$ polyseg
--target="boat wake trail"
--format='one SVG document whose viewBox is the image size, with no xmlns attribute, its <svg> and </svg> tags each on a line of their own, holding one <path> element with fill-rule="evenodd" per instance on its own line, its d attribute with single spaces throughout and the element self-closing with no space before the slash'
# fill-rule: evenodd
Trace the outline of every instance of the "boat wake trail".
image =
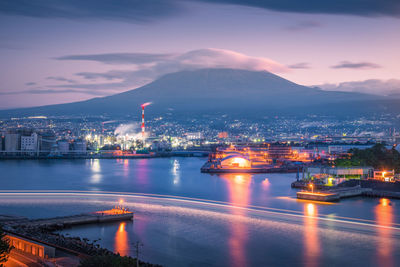
<svg viewBox="0 0 400 267">
<path fill-rule="evenodd" d="M 183 207 L 196 210 L 212 209 L 213 212 L 220 212 L 225 214 L 227 210 L 234 211 L 233 214 L 238 214 L 237 211 L 240 211 L 242 215 L 253 217 L 263 220 L 277 219 L 290 220 L 295 220 L 314 219 L 321 223 L 333 224 L 341 226 L 346 225 L 352 228 L 362 227 L 365 228 L 380 228 L 393 230 L 400 235 L 400 224 L 394 223 L 383 225 L 371 220 L 356 218 L 319 214 L 315 216 L 300 211 L 283 209 L 253 205 L 240 205 L 228 202 L 205 199 L 169 195 L 141 193 L 102 191 L 94 191 L 58 190 L 0 190 L 0 202 L 2 197 L 9 199 L 11 197 L 15 198 L 22 197 L 20 198 L 32 197 L 36 198 L 51 197 L 78 198 L 76 197 L 89 198 L 94 198 L 98 199 L 100 197 L 106 199 L 123 199 L 125 203 L 149 202 L 156 203 L 165 207 Z"/>
</svg>

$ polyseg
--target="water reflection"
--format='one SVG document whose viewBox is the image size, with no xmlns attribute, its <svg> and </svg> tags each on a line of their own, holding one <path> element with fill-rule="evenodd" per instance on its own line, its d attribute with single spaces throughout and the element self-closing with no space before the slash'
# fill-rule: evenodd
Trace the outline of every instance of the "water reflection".
<svg viewBox="0 0 400 267">
<path fill-rule="evenodd" d="M 126 227 L 126 223 L 125 222 L 121 222 L 118 229 L 115 234 L 114 251 L 115 253 L 119 253 L 120 255 L 125 256 L 129 254 L 129 245 L 128 234 L 125 228 Z"/>
<path fill-rule="evenodd" d="M 317 217 L 318 215 L 317 205 L 313 203 L 309 203 L 304 205 L 304 212 L 306 216 L 304 218 L 304 256 L 305 266 L 313 267 L 318 266 L 318 263 L 320 255 L 320 243 L 318 235 L 318 219 L 313 217 Z"/>
<path fill-rule="evenodd" d="M 123 162 L 123 169 L 124 177 L 128 177 L 129 175 L 129 161 L 128 159 L 124 159 Z"/>
<path fill-rule="evenodd" d="M 92 174 L 90 178 L 90 183 L 95 184 L 101 183 L 102 177 L 100 164 L 99 159 L 91 159 L 90 164 L 90 169 L 92 173 Z"/>
<path fill-rule="evenodd" d="M 393 238 L 392 240 L 393 229 L 382 227 L 378 227 L 377 232 L 379 240 L 378 243 L 377 254 L 378 266 L 394 266 L 393 257 Z M 380 199 L 380 203 L 376 206 L 374 211 L 376 219 L 376 223 L 381 226 L 391 226 L 394 221 L 393 214 L 393 208 L 389 200 L 385 198 Z"/>
<path fill-rule="evenodd" d="M 232 262 L 230 266 L 247 266 L 246 244 L 248 239 L 247 228 L 246 222 L 239 220 L 235 220 L 231 225 L 231 234 L 229 238 L 229 250 L 231 257 Z M 249 205 L 250 199 L 250 190 L 251 174 L 225 174 L 220 176 L 225 179 L 226 179 L 229 193 L 229 202 L 236 205 L 245 206 Z M 237 209 L 233 209 L 231 213 L 235 215 L 246 216 L 246 210 Z"/>
<path fill-rule="evenodd" d="M 261 185 L 262 183 L 262 188 L 265 190 L 269 189 L 270 185 L 270 182 L 268 178 L 266 178 L 262 181 Z"/>
<path fill-rule="evenodd" d="M 174 185 L 178 185 L 180 181 L 180 165 L 178 160 L 176 158 L 173 163 L 172 170 L 173 179 L 173 183 Z"/>
<path fill-rule="evenodd" d="M 149 165 L 148 167 L 149 161 L 146 159 L 139 159 L 135 161 L 137 162 L 137 168 L 133 168 L 135 171 L 135 177 L 137 177 L 137 180 L 139 184 L 144 185 L 148 184 L 149 180 L 148 174 L 149 170 Z"/>
</svg>

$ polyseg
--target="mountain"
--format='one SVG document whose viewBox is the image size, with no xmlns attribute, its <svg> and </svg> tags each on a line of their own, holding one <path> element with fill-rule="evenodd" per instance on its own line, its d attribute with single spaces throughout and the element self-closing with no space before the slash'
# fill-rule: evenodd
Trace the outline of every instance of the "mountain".
<svg viewBox="0 0 400 267">
<path fill-rule="evenodd" d="M 212 114 L 216 112 L 236 114 L 245 114 L 249 116 L 267 115 L 269 112 L 295 114 L 303 113 L 338 114 L 375 112 L 388 110 L 386 98 L 359 93 L 328 91 L 299 85 L 266 71 L 252 71 L 233 69 L 200 69 L 202 70 L 186 71 L 168 74 L 142 87 L 122 93 L 100 98 L 95 98 L 85 101 L 63 104 L 0 111 L 0 116 L 47 115 L 98 115 L 103 114 L 119 116 L 129 114 L 137 114 L 142 103 L 149 102 L 154 104 L 148 108 L 150 113 L 161 115 L 167 112 L 172 112 L 178 115 L 184 115 L 194 113 L 204 114 L 208 113 Z"/>
</svg>

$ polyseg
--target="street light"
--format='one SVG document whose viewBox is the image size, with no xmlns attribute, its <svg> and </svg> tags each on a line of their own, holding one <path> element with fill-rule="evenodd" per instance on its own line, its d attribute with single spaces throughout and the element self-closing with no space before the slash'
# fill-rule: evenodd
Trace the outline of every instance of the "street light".
<svg viewBox="0 0 400 267">
<path fill-rule="evenodd" d="M 312 194 L 313 192 L 314 185 L 311 183 L 309 185 L 309 187 L 311 188 Z"/>
</svg>

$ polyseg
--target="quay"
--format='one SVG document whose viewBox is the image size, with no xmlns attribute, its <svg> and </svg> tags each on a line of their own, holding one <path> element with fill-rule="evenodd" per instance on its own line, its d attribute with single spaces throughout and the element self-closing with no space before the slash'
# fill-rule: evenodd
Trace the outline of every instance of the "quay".
<svg viewBox="0 0 400 267">
<path fill-rule="evenodd" d="M 303 191 L 297 192 L 297 198 L 300 199 L 319 201 L 328 202 L 338 201 L 342 198 L 361 196 L 372 193 L 372 188 L 363 188 L 359 186 L 354 186 L 356 187 L 340 188 L 336 188 L 334 189 L 321 192 L 315 192 Z"/>
<path fill-rule="evenodd" d="M 400 199 L 400 192 L 386 191 L 376 190 L 372 190 L 363 193 L 363 196 L 370 197 L 388 198 L 393 198 Z"/>
</svg>

